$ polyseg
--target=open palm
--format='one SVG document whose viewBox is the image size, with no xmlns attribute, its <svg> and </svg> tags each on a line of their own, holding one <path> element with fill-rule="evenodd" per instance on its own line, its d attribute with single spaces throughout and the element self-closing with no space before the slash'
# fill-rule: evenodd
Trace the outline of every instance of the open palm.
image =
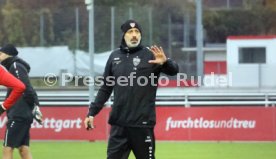
<svg viewBox="0 0 276 159">
<path fill-rule="evenodd" d="M 155 64 L 159 64 L 161 65 L 165 63 L 167 59 L 165 54 L 162 48 L 163 47 L 158 47 L 155 45 L 153 46 L 152 46 L 149 48 L 148 48 L 153 54 L 155 58 L 153 59 L 155 60 L 149 60 L 149 63 Z"/>
</svg>

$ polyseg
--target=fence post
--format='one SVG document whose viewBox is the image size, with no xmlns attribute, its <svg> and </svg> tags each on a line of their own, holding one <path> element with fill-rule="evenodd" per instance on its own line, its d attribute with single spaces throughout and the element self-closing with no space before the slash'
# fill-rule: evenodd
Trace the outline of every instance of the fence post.
<svg viewBox="0 0 276 159">
<path fill-rule="evenodd" d="M 115 41 L 114 43 L 115 37 L 115 8 L 113 5 L 111 8 L 111 50 L 114 50 L 115 48 Z"/>
<path fill-rule="evenodd" d="M 185 106 L 186 108 L 190 107 L 190 105 L 188 99 L 188 95 L 185 95 Z"/>
</svg>

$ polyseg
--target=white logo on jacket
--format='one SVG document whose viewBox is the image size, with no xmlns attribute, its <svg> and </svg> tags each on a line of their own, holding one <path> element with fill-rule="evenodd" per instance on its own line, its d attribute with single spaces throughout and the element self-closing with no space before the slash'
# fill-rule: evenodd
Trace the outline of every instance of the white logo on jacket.
<svg viewBox="0 0 276 159">
<path fill-rule="evenodd" d="M 120 61 L 120 57 L 116 57 L 113 59 L 113 63 L 118 64 L 120 64 L 121 60 Z"/>
<path fill-rule="evenodd" d="M 141 60 L 137 55 L 134 59 L 133 57 L 133 64 L 135 67 L 139 65 L 141 61 Z"/>
<path fill-rule="evenodd" d="M 136 65 L 137 66 L 140 64 L 141 60 L 137 55 L 134 59 L 133 57 L 133 62 L 134 68 L 132 69 L 137 70 L 137 69 Z"/>
</svg>

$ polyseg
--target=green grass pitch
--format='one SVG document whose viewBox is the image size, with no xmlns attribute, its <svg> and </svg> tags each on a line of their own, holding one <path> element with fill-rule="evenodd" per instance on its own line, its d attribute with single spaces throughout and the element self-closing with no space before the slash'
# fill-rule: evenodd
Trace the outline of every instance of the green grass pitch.
<svg viewBox="0 0 276 159">
<path fill-rule="evenodd" d="M 276 142 L 212 142 L 156 142 L 156 158 L 159 159 L 276 159 Z M 34 159 L 106 159 L 106 152 L 107 142 L 64 142 L 58 141 L 44 142 L 32 141 L 31 145 L 31 149 Z M 15 150 L 14 155 L 14 159 L 19 159 L 19 156 L 17 150 Z M 128 159 L 135 159 L 132 153 Z M 1 155 L 2 157 L 2 151 L 0 151 Z"/>
</svg>

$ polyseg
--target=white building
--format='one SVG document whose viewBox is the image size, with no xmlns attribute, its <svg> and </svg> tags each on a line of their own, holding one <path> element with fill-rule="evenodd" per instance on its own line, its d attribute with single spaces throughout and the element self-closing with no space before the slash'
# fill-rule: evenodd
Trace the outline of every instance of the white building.
<svg viewBox="0 0 276 159">
<path fill-rule="evenodd" d="M 227 40 L 227 75 L 232 74 L 232 78 L 231 83 L 232 87 L 263 87 L 261 88 L 270 87 L 276 87 L 276 72 L 275 74 L 276 66 L 276 36 L 230 36 Z"/>
<path fill-rule="evenodd" d="M 77 50 L 75 54 L 66 46 L 55 46 L 53 47 L 23 47 L 25 48 L 18 47 L 19 56 L 28 62 L 31 66 L 30 77 L 43 77 L 50 74 L 54 74 L 58 76 L 61 72 L 65 72 L 77 75 L 88 76 L 90 68 L 89 67 L 89 54 L 83 51 Z M 96 75 L 100 75 L 103 73 L 106 62 L 111 52 L 110 50 L 106 52 L 97 54 L 94 54 L 94 68 Z"/>
</svg>

